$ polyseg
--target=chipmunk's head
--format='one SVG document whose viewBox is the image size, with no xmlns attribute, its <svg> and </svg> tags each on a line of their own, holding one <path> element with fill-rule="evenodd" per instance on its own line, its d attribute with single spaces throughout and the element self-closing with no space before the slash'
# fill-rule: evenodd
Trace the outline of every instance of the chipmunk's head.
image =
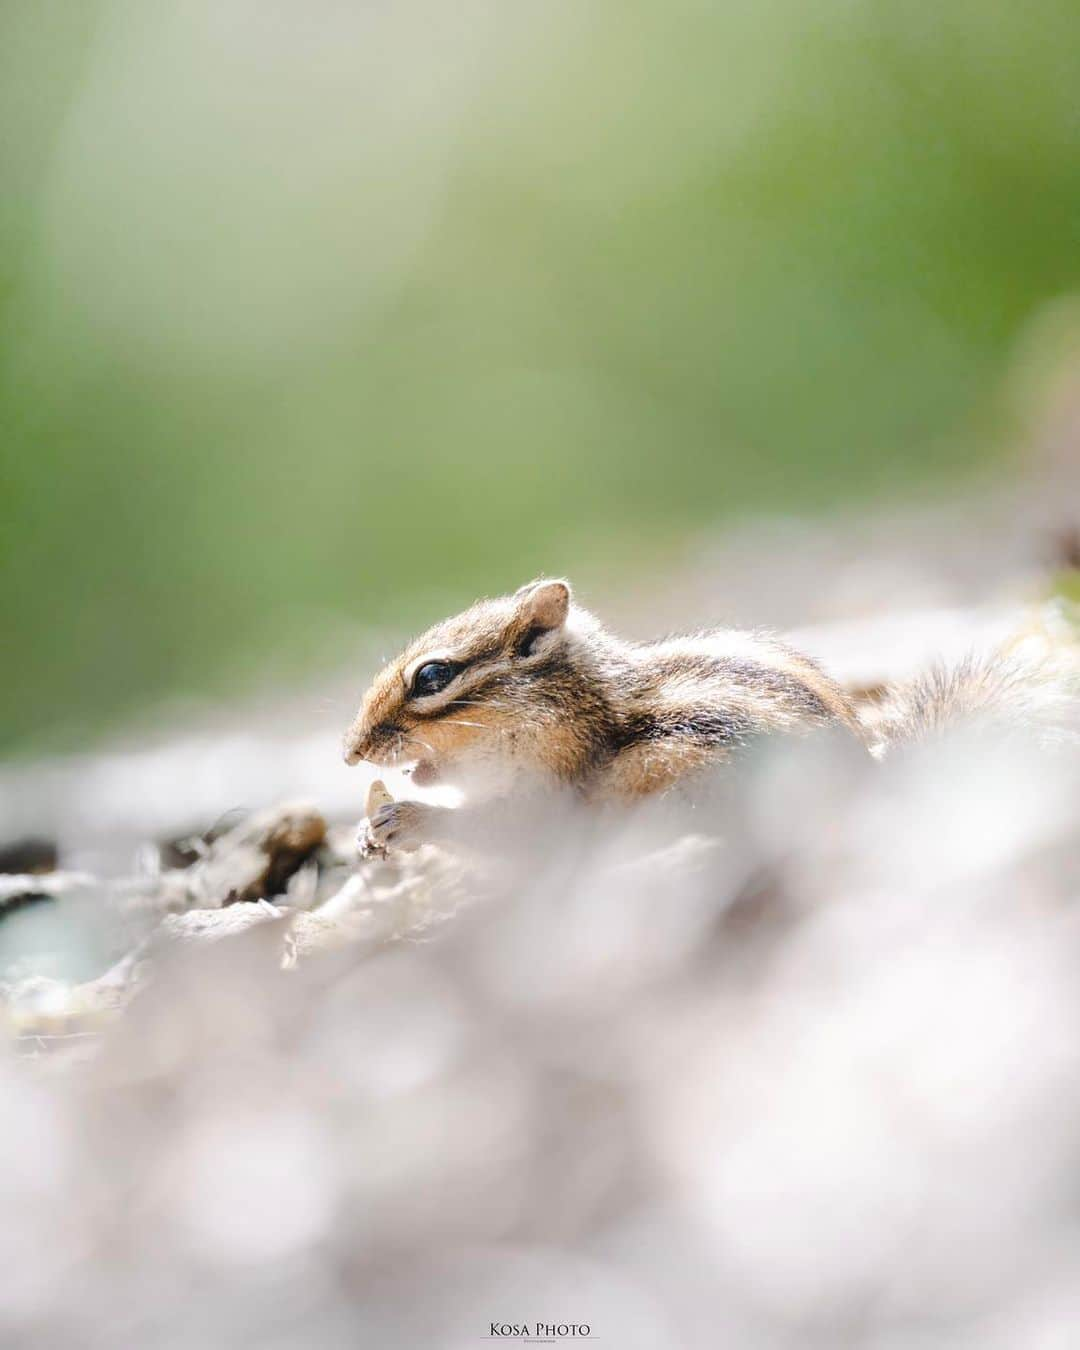
<svg viewBox="0 0 1080 1350">
<path fill-rule="evenodd" d="M 511 596 L 482 600 L 463 613 L 439 623 L 411 643 L 402 655 L 377 674 L 343 743 L 347 763 L 363 760 L 386 766 L 416 760 L 418 782 L 432 781 L 464 763 L 507 755 L 526 741 L 544 701 L 540 687 L 558 665 L 570 637 L 571 591 L 566 581 L 541 579 L 525 586 Z"/>
</svg>

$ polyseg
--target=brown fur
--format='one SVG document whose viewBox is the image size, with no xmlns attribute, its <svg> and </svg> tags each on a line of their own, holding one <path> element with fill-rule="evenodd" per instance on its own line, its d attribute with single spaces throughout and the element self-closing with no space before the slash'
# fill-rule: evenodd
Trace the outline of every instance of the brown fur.
<svg viewBox="0 0 1080 1350">
<path fill-rule="evenodd" d="M 415 760 L 440 776 L 507 768 L 571 785 L 596 798 L 632 798 L 666 790 L 690 774 L 723 761 L 750 738 L 773 732 L 802 732 L 831 723 L 860 731 L 850 699 L 813 661 L 765 634 L 719 631 L 637 645 L 619 640 L 571 600 L 566 582 L 541 580 L 525 586 L 513 596 L 484 600 L 424 633 L 376 677 L 345 740 L 346 761 L 386 764 Z M 451 686 L 431 698 L 409 695 L 416 670 L 441 657 L 461 667 Z"/>
</svg>

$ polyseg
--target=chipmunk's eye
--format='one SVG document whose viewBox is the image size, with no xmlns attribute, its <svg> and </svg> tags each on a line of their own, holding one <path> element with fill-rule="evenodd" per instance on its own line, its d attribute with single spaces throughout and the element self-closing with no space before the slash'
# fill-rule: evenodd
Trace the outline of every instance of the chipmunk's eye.
<svg viewBox="0 0 1080 1350">
<path fill-rule="evenodd" d="M 424 697 L 439 693 L 448 686 L 458 672 L 459 667 L 448 661 L 433 661 L 424 664 L 416 672 L 413 678 L 411 692 L 414 697 Z"/>
</svg>

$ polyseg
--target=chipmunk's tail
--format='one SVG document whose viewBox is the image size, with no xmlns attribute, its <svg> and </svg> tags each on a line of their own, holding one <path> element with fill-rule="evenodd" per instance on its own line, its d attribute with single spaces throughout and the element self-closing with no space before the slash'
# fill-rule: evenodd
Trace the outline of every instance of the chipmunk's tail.
<svg viewBox="0 0 1080 1350">
<path fill-rule="evenodd" d="M 865 711 L 862 724 L 875 754 L 881 755 L 901 746 L 928 742 L 952 734 L 988 734 L 1046 747 L 1073 746 L 1080 750 L 1080 658 L 1075 650 L 1044 655 L 1016 652 L 968 658 L 953 668 L 934 667 L 909 683 L 887 691 L 879 702 Z"/>
</svg>

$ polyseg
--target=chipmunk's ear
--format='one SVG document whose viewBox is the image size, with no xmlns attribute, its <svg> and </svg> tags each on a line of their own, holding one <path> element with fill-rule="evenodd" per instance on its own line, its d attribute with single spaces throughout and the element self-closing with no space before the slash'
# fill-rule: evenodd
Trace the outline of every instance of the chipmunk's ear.
<svg viewBox="0 0 1080 1350">
<path fill-rule="evenodd" d="M 535 632 L 546 632 L 560 627 L 566 622 L 571 596 L 569 584 L 562 580 L 539 580 L 522 587 L 514 596 L 519 600 L 518 613 L 525 626 Z"/>
</svg>

